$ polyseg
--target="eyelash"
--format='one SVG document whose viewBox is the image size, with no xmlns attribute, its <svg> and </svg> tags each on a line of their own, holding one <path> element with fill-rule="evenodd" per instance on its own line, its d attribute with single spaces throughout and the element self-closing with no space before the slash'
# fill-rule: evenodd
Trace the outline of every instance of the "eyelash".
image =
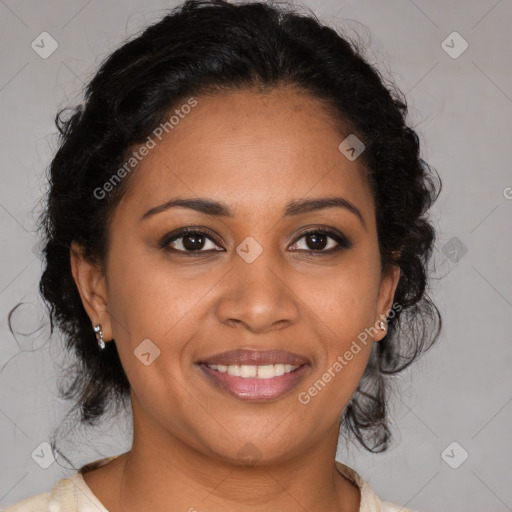
<svg viewBox="0 0 512 512">
<path fill-rule="evenodd" d="M 184 238 L 188 235 L 202 235 L 217 245 L 219 245 L 212 233 L 201 228 L 183 228 L 178 231 L 165 235 L 159 243 L 159 247 L 176 253 L 186 254 L 188 256 L 197 257 L 213 251 L 207 250 L 190 251 L 171 248 L 168 246 L 175 241 Z M 344 249 L 349 249 L 353 246 L 352 242 L 339 232 L 323 228 L 313 228 L 301 233 L 299 237 L 291 244 L 294 245 L 303 238 L 313 234 L 325 235 L 334 240 L 339 244 L 335 247 L 327 250 L 299 249 L 293 251 L 311 253 L 315 255 L 319 255 L 332 254 L 340 251 Z M 222 252 L 215 249 L 214 252 Z"/>
</svg>

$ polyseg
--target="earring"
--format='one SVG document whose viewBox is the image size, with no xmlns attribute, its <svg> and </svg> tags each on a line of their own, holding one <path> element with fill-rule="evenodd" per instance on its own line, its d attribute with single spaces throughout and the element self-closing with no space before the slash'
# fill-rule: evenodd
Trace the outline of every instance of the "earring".
<svg viewBox="0 0 512 512">
<path fill-rule="evenodd" d="M 378 323 L 380 329 L 385 331 L 386 330 L 386 326 L 385 322 L 381 320 L 380 322 L 379 320 L 379 325 Z"/>
<path fill-rule="evenodd" d="M 105 342 L 103 338 L 103 334 L 101 328 L 101 324 L 99 324 L 93 327 L 95 332 L 99 350 L 101 351 L 105 349 Z"/>
</svg>

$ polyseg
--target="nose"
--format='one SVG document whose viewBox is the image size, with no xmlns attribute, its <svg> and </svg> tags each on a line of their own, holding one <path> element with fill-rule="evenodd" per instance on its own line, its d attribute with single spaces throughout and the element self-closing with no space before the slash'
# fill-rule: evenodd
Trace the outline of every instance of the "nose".
<svg viewBox="0 0 512 512">
<path fill-rule="evenodd" d="M 226 281 L 226 288 L 222 290 L 217 306 L 216 311 L 219 321 L 227 325 L 237 327 L 243 327 L 254 333 L 263 333 L 282 328 L 296 323 L 299 317 L 300 310 L 298 297 L 294 294 L 291 283 L 286 279 L 286 273 L 273 264 L 265 257 L 264 253 L 254 262 L 248 263 L 240 258 L 234 262 L 234 267 Z"/>
</svg>

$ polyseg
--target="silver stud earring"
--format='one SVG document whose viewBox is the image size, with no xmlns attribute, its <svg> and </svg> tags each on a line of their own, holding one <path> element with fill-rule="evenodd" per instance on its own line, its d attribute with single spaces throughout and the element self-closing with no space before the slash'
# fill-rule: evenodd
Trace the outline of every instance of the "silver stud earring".
<svg viewBox="0 0 512 512">
<path fill-rule="evenodd" d="M 101 328 L 101 324 L 99 324 L 93 327 L 95 332 L 99 350 L 101 351 L 105 349 L 105 342 L 103 338 L 103 334 Z"/>
<path fill-rule="evenodd" d="M 386 326 L 385 322 L 381 320 L 380 322 L 379 320 L 379 325 L 378 323 L 380 329 L 385 331 L 386 330 Z"/>
</svg>

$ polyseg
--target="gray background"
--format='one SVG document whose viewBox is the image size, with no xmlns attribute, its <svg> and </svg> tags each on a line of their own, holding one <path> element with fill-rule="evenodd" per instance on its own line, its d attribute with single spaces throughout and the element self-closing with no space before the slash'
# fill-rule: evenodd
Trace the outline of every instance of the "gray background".
<svg viewBox="0 0 512 512">
<path fill-rule="evenodd" d="M 439 232 L 436 253 L 437 266 L 431 292 L 444 317 L 444 330 L 437 346 L 400 378 L 401 394 L 393 403 L 395 443 L 387 454 L 370 455 L 350 444 L 348 452 L 341 443 L 337 458 L 358 470 L 382 498 L 422 511 L 502 512 L 512 510 L 512 428 L 512 341 L 510 322 L 512 315 L 512 202 L 511 141 L 512 115 L 511 32 L 512 4 L 509 0 L 464 1 L 376 0 L 350 1 L 321 0 L 307 2 L 325 22 L 337 17 L 337 27 L 361 34 L 368 44 L 368 59 L 405 92 L 410 106 L 410 122 L 420 133 L 424 158 L 437 169 L 443 180 L 444 188 L 432 214 Z M 56 144 L 53 118 L 58 108 L 79 101 L 82 84 L 90 79 L 100 61 L 125 38 L 155 20 L 176 3 L 134 0 L 121 2 L 0 0 L 1 74 L 0 82 L 1 154 L 0 224 L 1 228 L 0 303 L 0 368 L 0 432 L 1 436 L 0 505 L 6 505 L 50 489 L 57 479 L 71 474 L 62 458 L 44 470 L 30 457 L 64 415 L 67 405 L 57 398 L 56 375 L 64 357 L 55 335 L 49 345 L 47 326 L 30 335 L 44 319 L 36 288 L 41 271 L 34 225 L 44 174 Z M 116 420 L 94 430 L 78 431 L 64 453 L 76 465 L 129 449 L 129 421 Z M 30 47 L 33 40 L 45 30 L 58 42 L 58 49 L 45 60 Z M 455 30 L 470 44 L 465 52 L 453 59 L 441 44 Z M 12 318 L 16 330 L 22 333 L 13 338 L 7 327 L 6 313 L 19 301 L 25 302 Z M 447 40 L 451 53 L 460 51 L 462 39 Z M 470 456 L 456 469 L 450 467 L 460 463 L 466 451 Z"/>
</svg>

